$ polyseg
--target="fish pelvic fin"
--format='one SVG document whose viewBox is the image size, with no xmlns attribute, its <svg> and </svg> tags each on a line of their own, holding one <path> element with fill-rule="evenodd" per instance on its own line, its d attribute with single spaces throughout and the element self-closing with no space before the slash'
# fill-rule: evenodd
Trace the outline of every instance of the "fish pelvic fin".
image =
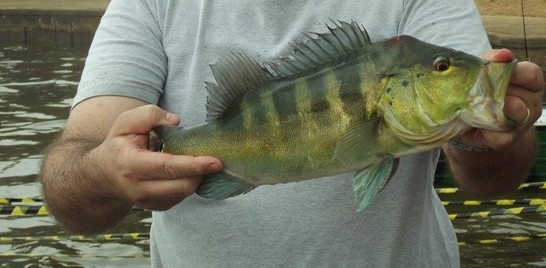
<svg viewBox="0 0 546 268">
<path fill-rule="evenodd" d="M 206 121 L 210 121 L 221 118 L 247 94 L 265 85 L 270 79 L 271 75 L 268 70 L 264 68 L 254 59 L 242 53 L 231 53 L 226 56 L 221 58 L 214 64 L 210 66 L 212 72 L 217 83 L 207 82 L 205 83 L 208 94 L 206 106 L 207 112 L 206 117 Z"/>
<path fill-rule="evenodd" d="M 216 173 L 205 176 L 203 181 L 198 188 L 196 192 L 200 196 L 206 198 L 217 200 L 221 200 L 240 195 L 248 192 L 257 187 L 253 185 L 236 180 L 233 176 L 231 176 L 223 172 L 219 172 L 221 173 Z"/>
<path fill-rule="evenodd" d="M 305 38 L 295 42 L 285 55 L 278 57 L 277 62 L 266 64 L 266 67 L 271 70 L 275 75 L 274 80 L 283 80 L 302 76 L 327 66 L 337 65 L 366 52 L 365 47 L 371 44 L 370 38 L 366 30 L 354 21 L 350 23 L 343 21 L 333 21 L 334 27 L 327 26 L 329 32 L 323 33 L 304 33 Z"/>
<path fill-rule="evenodd" d="M 353 189 L 355 196 L 357 211 L 360 212 L 365 209 L 384 188 L 394 174 L 398 167 L 399 159 L 395 159 L 390 155 L 382 158 L 382 160 L 376 164 L 360 171 L 355 175 L 353 183 Z"/>
</svg>

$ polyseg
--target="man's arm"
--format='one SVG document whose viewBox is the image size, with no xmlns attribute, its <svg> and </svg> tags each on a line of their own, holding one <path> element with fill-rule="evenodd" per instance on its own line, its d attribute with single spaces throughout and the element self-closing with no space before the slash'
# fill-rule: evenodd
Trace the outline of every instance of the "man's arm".
<svg viewBox="0 0 546 268">
<path fill-rule="evenodd" d="M 511 84 L 507 93 L 504 110 L 505 116 L 519 125 L 510 132 L 498 132 L 479 129 L 474 129 L 458 138 L 463 143 L 478 148 L 493 148 L 488 152 L 470 152 L 456 148 L 448 143 L 443 148 L 454 178 L 465 192 L 480 198 L 490 198 L 512 192 L 527 178 L 529 172 L 533 165 L 538 152 L 537 137 L 533 124 L 540 116 L 542 111 L 541 104 L 545 86 L 542 71 L 537 65 L 527 62 L 522 62 L 517 65 L 511 79 Z M 508 61 L 512 59 L 511 51 L 504 50 L 488 50 L 481 56 L 485 59 L 495 61 Z"/>
<path fill-rule="evenodd" d="M 149 134 L 152 129 L 160 125 L 178 125 L 180 121 L 178 117 L 159 108 L 131 98 L 104 96 L 89 99 L 78 104 L 73 110 L 67 122 L 66 128 L 59 139 L 50 146 L 43 162 L 40 177 L 43 187 L 43 193 L 49 210 L 66 230 L 78 233 L 95 233 L 107 230 L 121 221 L 134 204 L 151 210 L 166 210 L 193 193 L 200 182 L 204 174 L 221 171 L 222 165 L 218 159 L 210 157 L 177 156 L 168 154 L 148 151 Z"/>
</svg>

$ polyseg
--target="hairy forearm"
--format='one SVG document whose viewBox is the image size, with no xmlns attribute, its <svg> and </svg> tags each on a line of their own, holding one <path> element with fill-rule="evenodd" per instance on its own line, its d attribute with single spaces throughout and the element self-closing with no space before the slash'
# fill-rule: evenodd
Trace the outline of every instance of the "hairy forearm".
<svg viewBox="0 0 546 268">
<path fill-rule="evenodd" d="M 527 177 L 529 172 L 533 165 L 538 152 L 536 131 L 532 128 L 529 132 L 506 148 L 489 152 L 468 152 L 457 149 L 448 144 L 443 147 L 452 172 L 455 179 L 464 191 L 473 196 L 480 198 L 491 198 L 513 192 Z"/>
<path fill-rule="evenodd" d="M 100 178 L 100 168 L 89 156 L 89 152 L 99 144 L 95 142 L 80 140 L 60 140 L 49 147 L 41 168 L 41 178 L 43 193 L 48 209 L 63 228 L 71 232 L 88 234 L 102 232 L 116 225 L 127 213 L 131 209 L 131 204 L 114 199 L 104 183 L 104 178 Z"/>
</svg>

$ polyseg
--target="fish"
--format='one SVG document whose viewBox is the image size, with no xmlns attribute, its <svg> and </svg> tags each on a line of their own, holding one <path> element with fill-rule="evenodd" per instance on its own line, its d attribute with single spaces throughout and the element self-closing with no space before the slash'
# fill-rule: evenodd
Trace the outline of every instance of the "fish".
<svg viewBox="0 0 546 268">
<path fill-rule="evenodd" d="M 506 118 L 503 113 L 504 99 L 511 74 L 517 62 L 490 62 L 469 54 L 449 48 L 430 44 L 408 35 L 403 35 L 373 43 L 364 27 L 356 22 L 333 21 L 334 26 L 326 25 L 328 30 L 323 33 L 303 33 L 304 37 L 292 44 L 288 51 L 271 62 L 261 64 L 242 52 L 228 52 L 209 67 L 216 82 L 204 82 L 208 95 L 206 105 L 207 113 L 205 123 L 185 128 L 162 125 L 155 130 L 162 142 L 162 151 L 171 154 L 218 157 L 223 163 L 223 171 L 205 176 L 196 192 L 200 197 L 221 200 L 245 194 L 259 186 L 293 182 L 354 172 L 353 187 L 357 212 L 361 211 L 370 204 L 396 172 L 400 157 L 434 149 L 472 128 L 506 131 L 515 127 L 514 122 Z"/>
</svg>

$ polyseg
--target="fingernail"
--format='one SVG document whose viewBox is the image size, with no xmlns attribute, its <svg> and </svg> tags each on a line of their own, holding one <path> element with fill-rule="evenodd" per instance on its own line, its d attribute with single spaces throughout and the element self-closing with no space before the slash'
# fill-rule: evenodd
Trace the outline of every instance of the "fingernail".
<svg viewBox="0 0 546 268">
<path fill-rule="evenodd" d="M 172 113 L 169 113 L 169 112 L 165 115 L 165 119 L 170 122 L 172 122 L 176 121 L 176 115 Z"/>
<path fill-rule="evenodd" d="M 211 172 L 218 172 L 222 170 L 221 164 L 220 166 L 218 163 L 213 163 L 208 166 L 208 171 Z"/>
</svg>

